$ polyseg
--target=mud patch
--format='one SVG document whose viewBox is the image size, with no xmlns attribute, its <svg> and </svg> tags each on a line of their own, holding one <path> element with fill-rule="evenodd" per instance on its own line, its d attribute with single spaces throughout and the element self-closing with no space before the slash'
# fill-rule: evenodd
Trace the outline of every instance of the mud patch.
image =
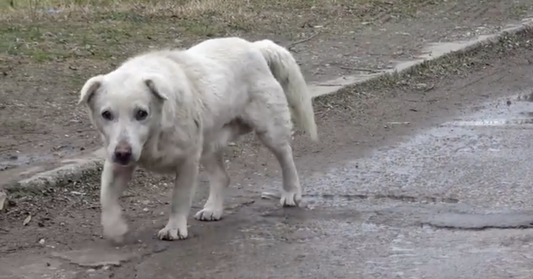
<svg viewBox="0 0 533 279">
<path fill-rule="evenodd" d="M 89 249 L 73 250 L 61 252 L 52 252 L 51 256 L 67 260 L 74 264 L 78 265 L 82 267 L 92 267 L 115 266 L 120 266 L 124 262 L 129 261 L 138 256 L 134 253 L 127 252 L 125 253 L 117 249 L 109 248 L 105 249 L 105 248 L 100 249 L 94 248 L 87 248 Z"/>
</svg>

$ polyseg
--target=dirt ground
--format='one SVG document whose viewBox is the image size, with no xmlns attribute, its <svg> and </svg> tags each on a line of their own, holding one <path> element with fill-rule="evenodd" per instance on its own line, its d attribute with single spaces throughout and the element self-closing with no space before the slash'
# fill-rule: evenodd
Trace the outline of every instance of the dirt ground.
<svg viewBox="0 0 533 279">
<path fill-rule="evenodd" d="M 4 11 L 0 17 L 0 137 L 0 171 L 23 166 L 47 163 L 66 156 L 96 149 L 101 143 L 91 127 L 83 110 L 76 106 L 78 92 L 85 80 L 93 75 L 109 71 L 127 57 L 147 49 L 166 46 L 187 47 L 201 40 L 218 36 L 242 36 L 249 39 L 269 38 L 292 49 L 309 81 L 323 81 L 359 72 L 373 72 L 391 67 L 396 61 L 408 59 L 419 53 L 421 47 L 429 42 L 456 40 L 496 31 L 504 24 L 525 18 L 533 9 L 528 0 L 510 1 L 492 0 L 458 1 L 404 0 L 396 1 L 374 0 L 342 1 L 324 0 L 318 1 L 206 0 L 202 1 L 175 1 L 170 4 L 139 1 L 135 5 L 116 1 L 114 6 L 100 0 L 101 7 L 85 6 L 50 5 L 46 7 L 25 7 L 6 10 L 6 4 L 0 5 Z"/>
<path fill-rule="evenodd" d="M 522 68 L 531 65 L 532 61 L 524 58 L 533 56 L 532 33 L 528 32 L 520 37 L 509 37 L 496 47 L 423 68 L 409 76 L 401 78 L 389 78 L 364 87 L 349 88 L 337 95 L 318 97 L 316 103 L 321 143 L 312 143 L 305 136 L 297 135 L 294 144 L 296 162 L 303 180 L 310 175 L 320 175 L 320 170 L 326 166 L 362 156 L 370 150 L 432 123 L 440 122 L 452 112 L 464 109 L 467 105 L 493 96 L 477 91 L 475 84 L 479 82 L 496 86 L 504 81 L 506 86 L 523 76 Z M 0 254 L 4 256 L 47 253 L 51 250 L 71 249 L 92 243 L 102 245 L 99 222 L 98 177 L 75 183 L 64 188 L 50 188 L 38 193 L 13 193 L 9 200 L 7 211 L 0 215 Z M 227 210 L 229 215 L 238 213 L 250 206 L 265 208 L 275 206 L 273 202 L 259 200 L 259 192 L 277 190 L 278 185 L 264 185 L 264 181 L 272 178 L 279 180 L 280 176 L 277 163 L 265 148 L 248 136 L 242 143 L 227 152 L 226 157 L 232 179 Z M 123 204 L 133 230 L 129 240 L 132 245 L 124 249 L 158 249 L 151 236 L 165 221 L 168 204 L 170 177 L 156 176 L 138 170 L 135 180 L 123 198 Z M 222 226 L 230 226 L 227 221 L 208 224 L 194 222 L 192 228 L 192 239 Z M 207 188 L 202 178 L 197 200 L 194 205 L 193 212 L 200 209 L 205 199 Z M 410 125 L 395 125 L 390 123 L 400 121 Z M 134 244 L 137 240 L 151 245 Z M 506 94 L 502 91 L 494 94 Z"/>
<path fill-rule="evenodd" d="M 269 19 L 270 27 L 254 25 L 250 29 L 221 27 L 213 28 L 210 24 L 171 28 L 169 22 L 179 22 L 179 18 L 170 16 L 162 18 L 149 13 L 131 18 L 122 14 L 88 14 L 101 20 L 91 24 L 92 31 L 85 30 L 90 21 L 84 17 L 65 25 L 64 17 L 53 16 L 59 23 L 30 23 L 22 19 L 5 19 L 10 25 L 0 24 L 0 45 L 8 50 L 0 53 L 2 86 L 0 93 L 0 151 L 6 169 L 21 164 L 35 163 L 98 147 L 99 143 L 83 112 L 75 107 L 77 91 L 86 78 L 115 66 L 123 58 L 147 47 L 174 43 L 186 46 L 209 35 L 239 34 L 249 38 L 271 37 L 286 45 L 311 36 L 320 28 L 320 35 L 293 48 L 309 80 L 326 80 L 332 77 L 351 73 L 358 67 L 374 69 L 387 67 L 392 59 L 407 59 L 426 41 L 446 40 L 458 34 L 447 29 L 466 31 L 484 25 L 491 28 L 524 16 L 532 8 L 519 2 L 497 1 L 473 1 L 468 3 L 413 1 L 366 1 L 362 4 L 330 6 L 312 9 L 302 4 L 289 12 L 279 7 L 276 12 L 291 20 L 285 21 Z M 435 122 L 470 103 L 489 97 L 469 86 L 470 81 L 497 85 L 502 82 L 513 83 L 513 74 L 532 62 L 523 57 L 533 57 L 530 32 L 523 37 L 510 38 L 495 48 L 422 69 L 410 77 L 386 79 L 366 87 L 347 88 L 343 94 L 317 98 L 315 104 L 321 143 L 312 143 L 304 136 L 297 135 L 294 144 L 296 162 L 302 177 L 319 174 L 324 166 L 364 155 L 369 150 L 431 123 Z M 50 188 L 38 193 L 14 193 L 9 199 L 8 210 L 0 214 L 0 253 L 1 257 L 49 253 L 51 249 L 62 250 L 78 248 L 89 244 L 102 245 L 97 194 L 99 185 L 97 177 L 63 188 Z M 260 210 L 274 206 L 273 202 L 258 199 L 258 194 L 275 186 L 261 183 L 271 178 L 279 179 L 278 166 L 267 150 L 248 136 L 242 143 L 229 149 L 226 156 L 232 181 L 228 204 L 228 214 L 247 214 L 250 207 Z M 133 232 L 129 237 L 130 245 L 123 249 L 144 250 L 154 254 L 172 244 L 153 241 L 152 233 L 165 223 L 170 177 L 155 176 L 140 171 L 122 201 Z M 239 225 L 230 221 L 205 224 L 194 222 L 191 228 L 191 242 L 224 226 Z M 192 212 L 199 209 L 205 196 L 206 186 L 202 184 Z M 133 278 L 131 269 L 118 278 Z M 409 122 L 411 125 L 394 125 L 390 122 Z M 295 10 L 301 12 L 302 17 L 293 16 Z M 176 34 L 180 35 L 181 42 L 174 42 Z M 15 51 L 13 44 L 22 41 Z M 77 37 L 81 32 L 87 37 Z"/>
</svg>

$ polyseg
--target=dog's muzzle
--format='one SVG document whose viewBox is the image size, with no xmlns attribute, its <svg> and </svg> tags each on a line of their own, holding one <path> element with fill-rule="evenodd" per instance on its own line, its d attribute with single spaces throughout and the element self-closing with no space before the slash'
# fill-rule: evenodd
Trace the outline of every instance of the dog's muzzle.
<svg viewBox="0 0 533 279">
<path fill-rule="evenodd" d="M 132 157 L 132 149 L 130 145 L 128 143 L 124 142 L 119 142 L 116 147 L 113 154 L 113 162 L 122 165 L 127 165 L 129 164 Z"/>
</svg>

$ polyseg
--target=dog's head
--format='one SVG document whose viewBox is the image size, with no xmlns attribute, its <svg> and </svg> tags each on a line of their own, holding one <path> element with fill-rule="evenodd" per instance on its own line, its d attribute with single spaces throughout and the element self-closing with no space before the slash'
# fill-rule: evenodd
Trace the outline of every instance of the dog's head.
<svg viewBox="0 0 533 279">
<path fill-rule="evenodd" d="M 145 77 L 140 77 L 135 74 L 119 73 L 114 72 L 107 75 L 100 75 L 89 78 L 81 90 L 78 104 L 85 104 L 88 109 L 88 113 L 92 123 L 100 133 L 104 142 L 108 159 L 117 164 L 125 166 L 131 165 L 139 160 L 143 147 L 151 135 L 157 131 L 161 122 L 163 105 L 167 98 L 167 87 L 164 79 L 156 75 Z"/>
</svg>

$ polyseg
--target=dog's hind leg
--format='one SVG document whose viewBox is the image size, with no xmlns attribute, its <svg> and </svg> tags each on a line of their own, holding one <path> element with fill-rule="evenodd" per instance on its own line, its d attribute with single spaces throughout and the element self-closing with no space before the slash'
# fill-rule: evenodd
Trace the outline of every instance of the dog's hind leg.
<svg viewBox="0 0 533 279">
<path fill-rule="evenodd" d="M 208 198 L 202 210 L 198 211 L 195 215 L 195 219 L 203 221 L 216 221 L 221 219 L 223 212 L 224 193 L 230 182 L 230 179 L 225 169 L 221 150 L 217 149 L 213 149 L 205 153 L 201 160 L 203 166 L 204 166 L 209 177 L 209 185 L 210 189 Z"/>
<path fill-rule="evenodd" d="M 292 135 L 291 134 L 292 125 L 290 111 L 282 89 L 276 81 L 267 84 L 271 85 L 261 91 L 255 93 L 256 98 L 254 102 L 250 103 L 247 109 L 247 120 L 253 127 L 258 137 L 265 146 L 274 154 L 280 165 L 282 171 L 283 183 L 283 187 L 280 201 L 283 206 L 291 207 L 296 206 L 300 203 L 302 196 L 302 190 L 293 157 L 292 149 L 290 145 Z"/>
<path fill-rule="evenodd" d="M 283 185 L 280 202 L 284 206 L 290 207 L 299 205 L 302 198 L 302 191 L 298 176 L 296 167 L 293 158 L 292 149 L 288 141 L 281 141 L 273 137 L 273 133 L 268 131 L 263 133 L 258 133 L 258 137 L 267 148 L 274 154 L 280 165 L 282 171 Z"/>
</svg>

